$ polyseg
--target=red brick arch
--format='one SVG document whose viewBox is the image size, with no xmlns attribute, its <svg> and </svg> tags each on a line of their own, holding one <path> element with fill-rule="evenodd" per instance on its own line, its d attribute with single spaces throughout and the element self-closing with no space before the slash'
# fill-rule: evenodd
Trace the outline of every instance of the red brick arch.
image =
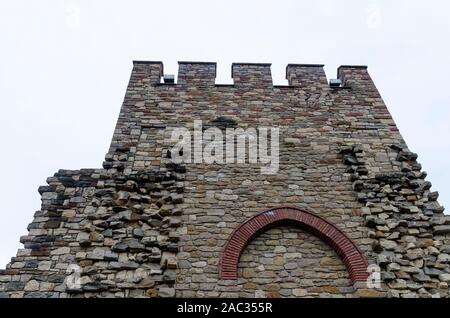
<svg viewBox="0 0 450 318">
<path fill-rule="evenodd" d="M 270 209 L 257 214 L 246 221 L 233 231 L 228 240 L 222 253 L 219 266 L 219 274 L 221 279 L 228 280 L 236 280 L 238 277 L 238 264 L 240 256 L 246 247 L 254 237 L 272 227 L 289 224 L 298 226 L 307 230 L 320 238 L 333 248 L 342 259 L 348 271 L 353 282 L 362 281 L 366 281 L 368 274 L 367 269 L 368 263 L 366 258 L 351 238 L 350 238 L 340 229 L 326 219 L 306 210 L 293 207 L 283 206 Z"/>
</svg>

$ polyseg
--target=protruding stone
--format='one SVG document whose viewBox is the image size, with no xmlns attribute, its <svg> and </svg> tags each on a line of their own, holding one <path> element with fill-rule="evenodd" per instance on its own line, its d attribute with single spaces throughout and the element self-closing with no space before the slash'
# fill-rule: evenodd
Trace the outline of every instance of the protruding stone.
<svg viewBox="0 0 450 318">
<path fill-rule="evenodd" d="M 438 225 L 433 227 L 434 234 L 438 234 L 437 235 L 441 234 L 445 234 L 450 233 L 450 225 Z"/>
</svg>

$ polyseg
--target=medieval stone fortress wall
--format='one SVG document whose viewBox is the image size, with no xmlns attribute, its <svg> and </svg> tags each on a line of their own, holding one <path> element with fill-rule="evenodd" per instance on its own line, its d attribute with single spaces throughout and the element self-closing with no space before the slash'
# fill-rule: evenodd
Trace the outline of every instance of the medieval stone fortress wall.
<svg viewBox="0 0 450 318">
<path fill-rule="evenodd" d="M 48 185 L 39 188 L 43 204 L 28 227 L 28 234 L 20 239 L 24 246 L 0 274 L 0 297 L 417 297 L 448 297 L 450 276 L 450 218 L 445 216 L 415 154 L 408 149 L 365 66 L 342 66 L 337 70 L 341 85 L 329 85 L 322 65 L 291 64 L 285 69 L 289 86 L 273 86 L 270 64 L 235 63 L 232 67 L 233 86 L 215 84 L 216 64 L 204 62 L 180 62 L 177 83 L 161 83 L 164 65 L 160 62 L 135 61 L 111 145 L 102 169 L 60 170 L 47 180 Z M 246 128 L 263 126 L 279 128 L 279 168 L 276 174 L 261 174 L 259 163 L 198 163 L 176 164 L 171 161 L 171 128 L 183 126 L 191 129 L 195 120 L 201 120 L 205 126 Z"/>
</svg>

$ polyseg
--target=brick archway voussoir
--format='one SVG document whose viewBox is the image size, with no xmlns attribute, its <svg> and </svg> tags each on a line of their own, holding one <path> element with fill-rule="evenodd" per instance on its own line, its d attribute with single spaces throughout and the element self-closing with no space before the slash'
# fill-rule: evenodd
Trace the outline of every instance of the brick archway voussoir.
<svg viewBox="0 0 450 318">
<path fill-rule="evenodd" d="M 368 262 L 365 256 L 359 249 L 354 241 L 335 225 L 324 218 L 306 210 L 293 207 L 277 207 L 259 213 L 250 218 L 233 231 L 226 243 L 220 259 L 219 270 L 220 278 L 226 280 L 234 280 L 238 278 L 238 265 L 240 256 L 244 250 L 254 237 L 272 227 L 285 224 L 291 224 L 304 228 L 320 238 L 333 248 L 342 259 L 353 282 L 366 281 L 369 275 L 367 271 Z"/>
</svg>

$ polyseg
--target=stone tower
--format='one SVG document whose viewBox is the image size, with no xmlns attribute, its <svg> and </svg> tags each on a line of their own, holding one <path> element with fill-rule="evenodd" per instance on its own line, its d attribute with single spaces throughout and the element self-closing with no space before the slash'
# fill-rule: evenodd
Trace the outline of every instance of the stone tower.
<svg viewBox="0 0 450 318">
<path fill-rule="evenodd" d="M 386 297 L 448 297 L 450 276 L 450 221 L 437 201 L 438 193 L 432 191 L 415 153 L 409 150 L 369 75 L 365 66 L 341 66 L 338 70 L 339 83 L 328 84 L 322 65 L 289 64 L 285 70 L 289 86 L 273 86 L 270 64 L 235 63 L 232 67 L 233 85 L 215 85 L 216 64 L 203 62 L 179 62 L 178 83 L 161 83 L 164 65 L 160 62 L 135 61 L 128 87 L 108 154 L 101 169 L 60 170 L 41 187 L 42 205 L 21 241 L 25 245 L 0 274 L 0 296 L 5 297 Z M 220 132 L 230 128 L 278 127 L 279 131 L 279 163 L 277 173 L 261 174 L 261 163 L 249 161 L 176 163 L 172 160 L 174 143 L 171 135 L 177 126 L 194 131 L 195 121 L 202 123 L 201 134 L 210 127 Z M 203 143 L 192 151 L 193 156 L 203 151 Z"/>
</svg>

